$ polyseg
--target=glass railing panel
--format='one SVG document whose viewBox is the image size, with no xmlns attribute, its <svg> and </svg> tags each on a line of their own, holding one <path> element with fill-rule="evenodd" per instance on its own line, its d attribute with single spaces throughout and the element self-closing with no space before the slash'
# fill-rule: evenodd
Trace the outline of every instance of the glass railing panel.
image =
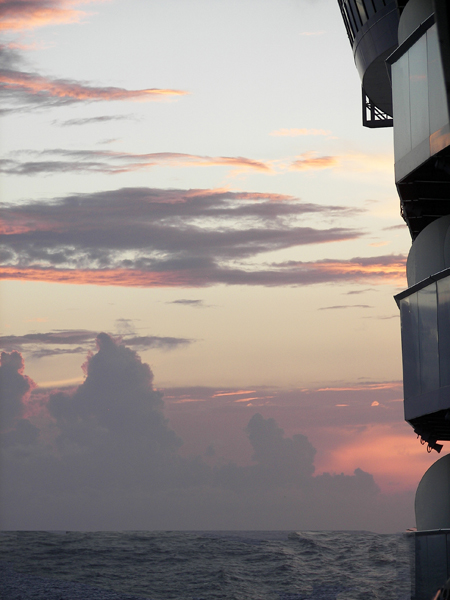
<svg viewBox="0 0 450 600">
<path fill-rule="evenodd" d="M 429 89 L 429 108 L 430 132 L 433 133 L 439 130 L 449 122 L 447 99 L 444 81 L 442 64 L 436 25 L 433 25 L 427 32 L 427 45 L 428 67 Z"/>
<path fill-rule="evenodd" d="M 440 382 L 441 387 L 450 385 L 450 277 L 437 281 L 438 305 L 438 323 L 439 345 Z"/>
<path fill-rule="evenodd" d="M 419 319 L 418 312 L 417 293 L 402 299 L 400 304 L 401 318 L 402 346 L 404 394 L 405 399 L 419 395 L 421 391 L 420 380 L 420 361 L 419 330 Z"/>
<path fill-rule="evenodd" d="M 429 119 L 428 90 L 427 40 L 427 36 L 423 35 L 408 51 L 409 57 L 410 100 L 411 120 L 411 140 L 413 149 L 425 140 L 428 140 L 430 134 Z"/>
<path fill-rule="evenodd" d="M 419 326 L 420 362 L 420 373 L 421 389 L 422 393 L 428 392 L 439 388 L 439 360 L 438 343 L 437 320 L 437 295 L 436 284 L 435 283 L 417 292 L 418 302 Z"/>
<path fill-rule="evenodd" d="M 411 151 L 412 147 L 411 142 L 411 124 L 410 101 L 409 61 L 409 54 L 405 52 L 392 66 L 392 80 L 393 108 L 395 125 L 394 130 L 394 142 L 395 160 L 397 161 L 402 158 Z"/>
</svg>

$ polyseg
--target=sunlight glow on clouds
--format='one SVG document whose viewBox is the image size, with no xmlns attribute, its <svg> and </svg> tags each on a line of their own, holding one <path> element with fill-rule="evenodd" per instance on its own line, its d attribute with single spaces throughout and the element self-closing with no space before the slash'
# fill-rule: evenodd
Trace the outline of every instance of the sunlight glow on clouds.
<svg viewBox="0 0 450 600">
<path fill-rule="evenodd" d="M 138 287 L 203 287 L 217 284 L 262 286 L 309 285 L 334 282 L 373 283 L 383 284 L 392 283 L 403 284 L 405 280 L 404 269 L 406 258 L 391 256 L 371 257 L 370 265 L 366 259 L 358 258 L 346 261 L 334 261 L 330 260 L 310 262 L 298 262 L 291 266 L 280 265 L 276 268 L 268 269 L 231 268 L 212 263 L 203 266 L 173 270 L 167 268 L 163 271 L 142 270 L 138 268 L 118 269 L 99 268 L 95 269 L 40 267 L 0 267 L 0 279 L 8 279 L 62 283 L 81 285 L 85 284 Z"/>
<path fill-rule="evenodd" d="M 241 157 L 211 157 L 167 152 L 159 153 L 137 154 L 122 152 L 90 150 L 72 150 L 55 149 L 36 152 L 24 151 L 20 153 L 36 155 L 39 160 L 25 161 L 19 161 L 15 159 L 4 159 L 0 161 L 0 172 L 11 175 L 27 175 L 54 174 L 70 172 L 81 173 L 87 172 L 92 173 L 119 174 L 160 166 L 175 167 L 210 167 L 221 166 L 232 167 L 234 174 L 252 170 L 263 172 L 271 172 L 271 167 L 264 162 Z"/>
<path fill-rule="evenodd" d="M 65 106 L 76 103 L 98 101 L 142 101 L 170 99 L 188 94 L 188 92 L 183 90 L 150 88 L 137 90 L 130 90 L 123 88 L 108 86 L 108 87 L 92 85 L 82 82 L 69 79 L 58 79 L 42 76 L 37 73 L 26 72 L 18 69 L 23 61 L 21 55 L 11 47 L 0 46 L 0 82 L 1 100 L 4 106 L 3 112 L 8 113 L 20 112 L 37 108 Z"/>
<path fill-rule="evenodd" d="M 304 171 L 317 169 L 318 170 L 331 168 L 343 173 L 360 172 L 369 173 L 367 172 L 382 171 L 390 174 L 393 172 L 392 161 L 393 159 L 391 155 L 375 154 L 353 153 L 323 156 L 317 156 L 317 151 L 309 151 L 297 156 L 295 161 L 290 164 L 290 170 Z"/>
<path fill-rule="evenodd" d="M 393 492 L 406 489 L 414 489 L 433 458 L 429 456 L 411 433 L 410 428 L 401 424 L 374 424 L 367 427 L 357 437 L 354 431 L 348 430 L 346 434 L 342 433 L 342 442 L 321 461 L 320 470 L 335 472 L 353 470 L 355 463 L 372 473 L 383 492 Z"/>
<path fill-rule="evenodd" d="M 289 169 L 296 170 L 325 169 L 333 168 L 339 164 L 339 158 L 335 156 L 315 156 L 316 152 L 306 152 L 298 157 L 291 165 Z"/>
<path fill-rule="evenodd" d="M 104 2 L 104 0 L 0 0 L 0 30 L 14 30 L 32 29 L 53 24 L 75 23 L 80 22 L 82 18 L 86 16 L 85 12 L 73 9 L 73 6 L 98 2 Z"/>
<path fill-rule="evenodd" d="M 275 285 L 309 283 L 329 280 L 319 271 L 330 270 L 326 265 L 293 263 L 257 267 L 250 262 L 261 254 L 298 246 L 351 240 L 362 236 L 360 231 L 344 227 L 316 228 L 304 225 L 307 215 L 322 214 L 347 217 L 359 212 L 348 207 L 319 205 L 276 195 L 275 202 L 270 194 L 213 190 L 163 190 L 147 188 L 128 188 L 108 192 L 76 195 L 50 201 L 3 205 L 3 278 L 12 278 L 73 283 L 95 283 L 101 285 L 160 286 L 202 286 L 220 283 L 260 285 Z M 370 271 L 375 273 L 376 265 L 369 264 Z M 315 282 L 313 272 L 320 274 Z"/>
<path fill-rule="evenodd" d="M 399 234 L 398 200 L 394 200 L 392 142 L 386 131 L 377 131 L 369 147 L 348 95 L 355 77 L 344 29 L 334 31 L 336 15 L 324 2 L 259 2 L 257 22 L 251 3 L 198 1 L 0 0 L 0 18 L 5 40 L 0 47 L 0 113 L 5 116 L 4 154 L 0 166 L 5 191 L 0 208 L 0 275 L 5 313 L 0 371 L 2 459 L 1 513 L 12 529 L 105 528 L 365 529 L 398 530 L 412 511 L 410 497 L 386 508 L 384 490 L 410 489 L 431 459 L 402 419 L 399 347 L 392 298 L 370 286 L 404 287 L 408 235 Z M 159 385 L 153 385 L 153 372 L 138 352 L 154 363 Z M 357 304 L 347 304 L 343 294 L 358 294 Z M 390 239 L 389 254 L 374 249 Z M 114 189 L 106 189 L 106 175 L 114 175 Z M 310 48 L 320 41 L 320 53 Z"/>
</svg>

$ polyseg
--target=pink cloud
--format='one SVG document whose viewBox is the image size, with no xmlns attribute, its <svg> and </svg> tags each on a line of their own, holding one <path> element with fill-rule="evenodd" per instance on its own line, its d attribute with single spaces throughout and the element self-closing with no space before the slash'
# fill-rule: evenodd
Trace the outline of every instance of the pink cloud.
<svg viewBox="0 0 450 600">
<path fill-rule="evenodd" d="M 82 18 L 86 16 L 85 12 L 71 8 L 78 5 L 104 1 L 105 0 L 0 0 L 0 30 L 15 30 L 32 29 L 48 25 L 80 22 Z"/>
<path fill-rule="evenodd" d="M 53 79 L 25 72 L 3 70 L 0 74 L 0 82 L 5 92 L 17 93 L 76 101 L 125 101 L 136 101 L 159 100 L 170 97 L 184 95 L 189 93 L 181 90 L 152 88 L 139 90 L 127 90 L 123 88 L 91 86 L 73 81 Z"/>
<path fill-rule="evenodd" d="M 303 263 L 297 267 L 250 271 L 236 268 L 232 269 L 213 265 L 204 269 L 189 269 L 156 271 L 133 268 L 127 269 L 112 268 L 82 269 L 68 269 L 52 267 L 0 267 L 0 279 L 37 281 L 83 285 L 101 285 L 135 287 L 205 287 L 220 283 L 230 285 L 260 285 L 264 286 L 307 285 L 330 282 L 405 283 L 405 261 L 404 256 L 387 264 L 383 257 L 379 257 L 380 263 L 364 264 L 358 259 L 347 261 L 332 261 L 332 260 Z"/>
<path fill-rule="evenodd" d="M 298 157 L 290 166 L 290 170 L 318 170 L 332 168 L 338 166 L 339 162 L 339 158 L 336 156 L 315 156 L 315 153 L 311 152 L 306 152 Z"/>
</svg>

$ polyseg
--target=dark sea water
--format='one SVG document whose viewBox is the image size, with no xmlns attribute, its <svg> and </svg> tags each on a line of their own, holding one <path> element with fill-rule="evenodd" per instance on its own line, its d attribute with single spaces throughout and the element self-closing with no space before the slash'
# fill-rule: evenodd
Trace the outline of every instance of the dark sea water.
<svg viewBox="0 0 450 600">
<path fill-rule="evenodd" d="M 410 543 L 407 534 L 384 535 L 365 532 L 250 532 L 0 532 L 0 599 L 5 600 L 129 600 L 139 598 L 158 600 L 213 600 L 217 599 L 238 600 L 409 600 L 411 596 Z"/>
</svg>

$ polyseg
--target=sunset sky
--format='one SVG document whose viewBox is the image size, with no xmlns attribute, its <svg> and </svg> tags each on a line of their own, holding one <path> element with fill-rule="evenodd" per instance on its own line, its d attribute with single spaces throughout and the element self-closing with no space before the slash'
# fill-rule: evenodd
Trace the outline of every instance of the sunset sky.
<svg viewBox="0 0 450 600">
<path fill-rule="evenodd" d="M 361 126 L 361 86 L 336 0 L 0 0 L 1 31 L 2 194 L 2 244 L 1 325 L 4 450 L 3 455 L 3 528 L 11 529 L 356 529 L 397 532 L 414 526 L 413 499 L 419 479 L 439 455 L 427 453 L 403 418 L 399 313 L 392 296 L 406 287 L 405 262 L 411 239 L 401 218 L 393 173 L 392 129 L 369 130 Z"/>
</svg>

